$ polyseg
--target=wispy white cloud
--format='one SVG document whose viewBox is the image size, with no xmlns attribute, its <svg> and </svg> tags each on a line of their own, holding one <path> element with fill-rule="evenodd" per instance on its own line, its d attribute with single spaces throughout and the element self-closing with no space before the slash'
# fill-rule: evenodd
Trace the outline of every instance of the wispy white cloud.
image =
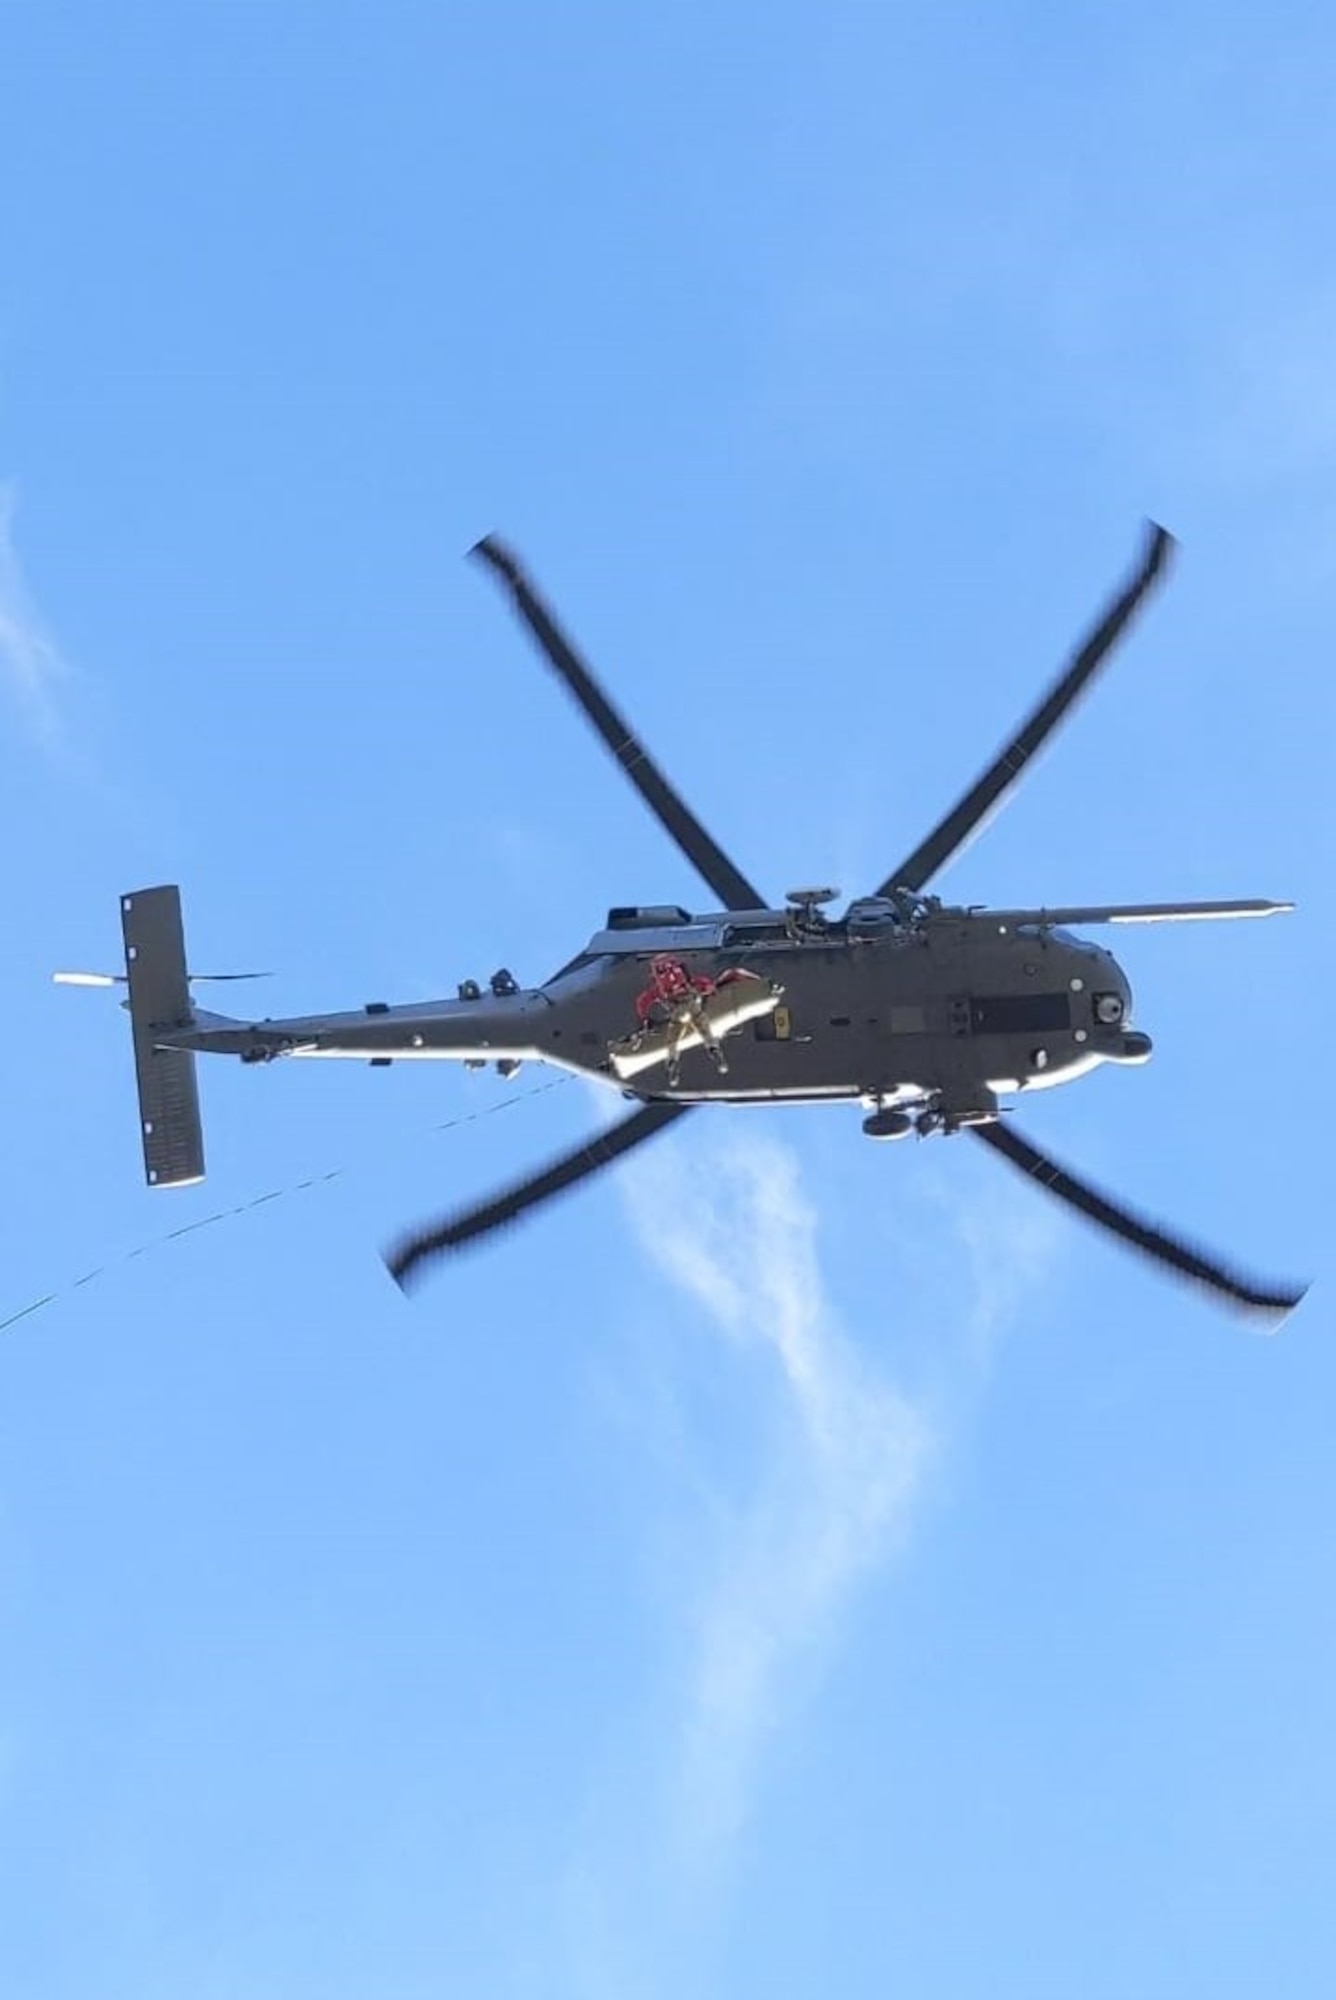
<svg viewBox="0 0 1336 2000">
<path fill-rule="evenodd" d="M 59 648 L 31 598 L 14 544 L 13 525 L 16 501 L 13 487 L 0 483 L 0 681 L 35 735 L 48 744 L 55 740 L 58 726 L 56 690 L 69 673 Z"/>
<path fill-rule="evenodd" d="M 564 1880 L 566 1944 L 572 1955 L 572 1991 L 585 2000 L 638 2000 L 697 1987 L 771 1754 L 811 1702 L 877 1575 L 908 1542 L 946 1458 L 967 1432 L 1000 1338 L 1050 1266 L 1062 1225 L 1046 1205 L 1002 1175 L 964 1191 L 947 1169 L 920 1191 L 918 1228 L 901 1257 L 888 1243 L 904 1340 L 889 1360 L 884 1333 L 872 1349 L 846 1331 L 821 1262 L 821 1223 L 793 1148 L 750 1122 L 737 1132 L 669 1141 L 635 1157 L 621 1183 L 643 1252 L 690 1309 L 670 1320 L 691 1330 L 708 1379 L 729 1385 L 700 1405 L 684 1340 L 654 1341 L 635 1398 L 637 1442 L 655 1458 L 675 1524 L 661 1558 L 658 1598 L 668 1633 L 651 1711 L 617 1719 L 615 1759 L 596 1786 Z"/>
<path fill-rule="evenodd" d="M 687 1612 L 691 1636 L 680 1722 L 675 1812 L 684 1853 L 718 1859 L 746 1821 L 764 1745 L 796 1696 L 798 1684 L 832 1644 L 858 1584 L 904 1536 L 935 1447 L 929 1416 L 866 1361 L 840 1328 L 818 1261 L 816 1213 L 803 1192 L 796 1154 L 771 1137 L 712 1146 L 707 1162 L 693 1153 L 690 1185 L 710 1198 L 682 1206 L 682 1162 L 667 1152 L 647 1159 L 627 1181 L 633 1216 L 646 1251 L 728 1342 L 753 1354 L 770 1376 L 769 1434 L 755 1456 L 752 1489 L 713 1510 L 719 1543 Z M 665 1230 L 663 1218 L 674 1214 L 684 1227 Z"/>
<path fill-rule="evenodd" d="M 985 1379 L 1000 1337 L 1019 1320 L 1028 1302 L 1040 1297 L 1072 1225 L 1062 1208 L 1033 1185 L 1027 1185 L 999 1162 L 979 1159 L 969 1159 L 967 1182 L 958 1169 L 963 1163 L 952 1157 L 929 1181 L 924 1192 L 939 1213 L 957 1265 L 962 1266 L 969 1282 L 957 1296 L 963 1303 L 958 1332 L 960 1360 L 970 1362 L 976 1383 Z M 957 1370 L 957 1403 L 966 1386 L 962 1369 Z"/>
</svg>

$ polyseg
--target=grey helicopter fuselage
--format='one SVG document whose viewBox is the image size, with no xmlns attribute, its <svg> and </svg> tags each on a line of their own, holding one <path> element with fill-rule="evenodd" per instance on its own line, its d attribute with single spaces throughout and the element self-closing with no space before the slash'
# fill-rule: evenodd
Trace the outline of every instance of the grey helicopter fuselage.
<svg viewBox="0 0 1336 2000">
<path fill-rule="evenodd" d="M 655 958 L 667 954 L 693 975 L 713 981 L 733 970 L 769 983 L 777 996 L 771 1012 L 726 1036 L 722 1072 L 699 1046 L 684 1054 L 676 1081 L 660 1067 L 637 1079 L 633 1095 L 671 1101 L 732 1103 L 860 1099 L 877 1108 L 930 1102 L 947 1125 L 995 1115 L 997 1095 L 1072 1081 L 1102 1062 L 1143 1062 L 1150 1054 L 1149 1039 L 1130 1030 L 1131 994 L 1126 975 L 1110 953 L 1031 912 L 988 912 L 871 898 L 852 903 L 843 919 L 828 921 L 809 908 L 692 916 L 675 905 L 616 909 L 579 955 L 539 988 L 521 989 L 503 972 L 485 990 L 468 982 L 457 1000 L 246 1024 L 203 1015 L 164 1042 L 256 1061 L 300 1056 L 388 1061 L 438 1059 L 497 1065 L 507 1075 L 523 1061 L 539 1061 L 620 1086 L 608 1052 L 636 1023 L 636 1002 Z"/>
<path fill-rule="evenodd" d="M 1150 1259 L 1241 1308 L 1275 1320 L 1299 1301 L 1303 1287 L 1256 1281 L 1117 1203 L 1039 1150 L 1015 1126 L 1004 1098 L 1074 1080 L 1103 1063 L 1144 1064 L 1151 1040 L 1132 1027 L 1130 985 L 1113 954 L 1079 934 L 1087 925 L 1269 917 L 1293 906 L 1260 900 L 991 909 L 945 906 L 926 889 L 1003 799 L 1094 677 L 1165 567 L 1173 538 L 1152 523 L 1137 567 L 1010 740 L 930 831 L 871 889 L 831 920 L 835 889 L 793 889 L 779 908 L 721 847 L 672 786 L 504 543 L 485 536 L 474 551 L 505 587 L 540 651 L 642 800 L 708 886 L 718 913 L 694 916 L 673 904 L 616 908 L 585 948 L 542 985 L 524 989 L 507 970 L 461 984 L 456 999 L 394 1007 L 379 1001 L 345 1012 L 246 1022 L 200 1011 L 192 1001 L 193 979 L 250 977 L 190 972 L 178 888 L 168 883 L 121 896 L 125 975 L 56 975 L 75 984 L 125 985 L 132 1030 L 145 1178 L 154 1187 L 186 1187 L 204 1179 L 205 1157 L 195 1062 L 199 1053 L 230 1054 L 249 1064 L 303 1057 L 358 1059 L 380 1066 L 403 1060 L 452 1060 L 507 1076 L 530 1060 L 598 1080 L 633 1101 L 623 1116 L 513 1186 L 410 1232 L 385 1257 L 401 1287 L 434 1262 L 488 1236 L 607 1168 L 702 1105 L 862 1101 L 866 1136 L 885 1140 L 965 1131 L 1075 1211 Z"/>
</svg>

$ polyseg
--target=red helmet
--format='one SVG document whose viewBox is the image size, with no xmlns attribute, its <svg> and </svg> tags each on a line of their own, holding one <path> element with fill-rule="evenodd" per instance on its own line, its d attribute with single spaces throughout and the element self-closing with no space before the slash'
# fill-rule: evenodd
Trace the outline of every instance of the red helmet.
<svg viewBox="0 0 1336 2000">
<path fill-rule="evenodd" d="M 652 959 L 650 969 L 652 981 L 660 993 L 669 994 L 681 991 L 688 983 L 685 969 L 681 962 L 670 954 L 660 953 Z"/>
</svg>

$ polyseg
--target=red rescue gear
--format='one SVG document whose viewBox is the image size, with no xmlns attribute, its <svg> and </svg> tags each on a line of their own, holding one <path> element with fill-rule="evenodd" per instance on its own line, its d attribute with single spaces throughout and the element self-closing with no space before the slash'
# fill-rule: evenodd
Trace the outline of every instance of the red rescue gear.
<svg viewBox="0 0 1336 2000">
<path fill-rule="evenodd" d="M 694 994 L 707 995 L 715 991 L 715 982 L 707 976 L 690 973 L 684 963 L 668 954 L 659 954 L 650 963 L 650 982 L 636 997 L 635 1008 L 638 1021 L 642 1027 L 646 1025 L 656 1007 L 662 1005 L 670 1010 Z"/>
</svg>

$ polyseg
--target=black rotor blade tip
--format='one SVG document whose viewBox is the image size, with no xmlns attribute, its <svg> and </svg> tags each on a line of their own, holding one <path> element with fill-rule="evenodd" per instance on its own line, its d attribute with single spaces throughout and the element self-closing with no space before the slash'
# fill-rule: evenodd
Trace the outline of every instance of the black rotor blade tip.
<svg viewBox="0 0 1336 2000">
<path fill-rule="evenodd" d="M 457 1251 L 517 1222 L 522 1216 L 602 1170 L 682 1116 L 692 1107 L 676 1101 L 642 1101 L 635 1111 L 517 1183 L 465 1210 L 457 1211 L 433 1225 L 405 1237 L 384 1256 L 388 1270 L 401 1289 L 443 1253 Z"/>
<path fill-rule="evenodd" d="M 432 1261 L 447 1251 L 457 1249 L 498 1224 L 493 1204 L 485 1204 L 482 1210 L 455 1216 L 431 1228 L 417 1231 L 401 1238 L 390 1250 L 382 1253 L 387 1270 L 400 1290 L 406 1294 L 425 1276 Z"/>
<path fill-rule="evenodd" d="M 410 1279 L 417 1260 L 414 1245 L 411 1241 L 401 1241 L 392 1252 L 383 1253 L 383 1260 L 389 1274 L 402 1293 L 407 1293 L 410 1288 Z"/>
<path fill-rule="evenodd" d="M 1160 524 L 1150 521 L 1147 523 L 1148 533 L 1148 544 L 1145 571 L 1148 578 L 1158 575 L 1177 547 L 1176 538 Z"/>
<path fill-rule="evenodd" d="M 520 583 L 522 575 L 519 561 L 507 544 L 494 534 L 489 533 L 474 544 L 469 553 L 474 557 L 486 563 L 514 586 Z"/>
<path fill-rule="evenodd" d="M 972 1126 L 972 1133 L 1044 1189 L 1141 1254 L 1207 1290 L 1227 1305 L 1277 1324 L 1302 1301 L 1308 1285 L 1270 1284 L 1254 1279 L 1158 1223 L 1113 1199 L 1031 1144 L 1009 1121 Z"/>
</svg>

